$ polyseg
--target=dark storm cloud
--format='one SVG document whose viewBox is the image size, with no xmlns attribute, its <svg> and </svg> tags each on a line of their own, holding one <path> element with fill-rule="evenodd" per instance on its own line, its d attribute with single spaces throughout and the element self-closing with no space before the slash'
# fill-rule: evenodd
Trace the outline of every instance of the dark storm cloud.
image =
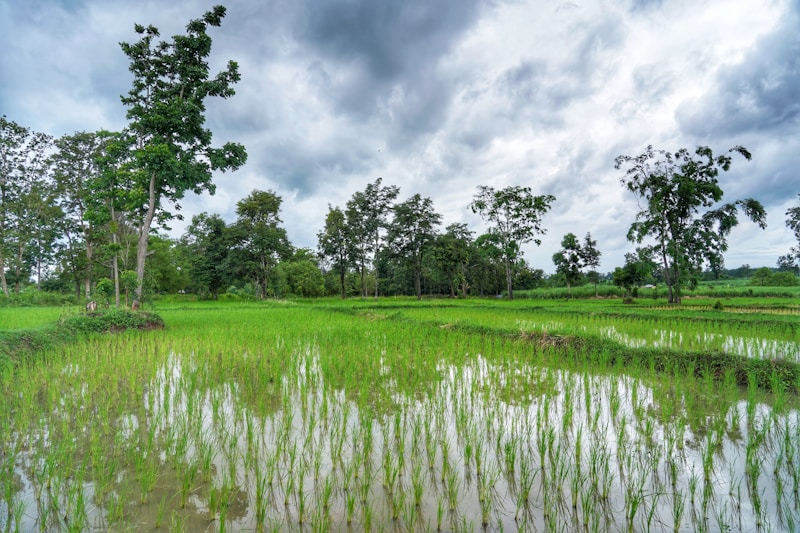
<svg viewBox="0 0 800 533">
<path fill-rule="evenodd" d="M 722 69 L 717 79 L 718 87 L 698 101 L 678 109 L 678 118 L 683 129 L 688 133 L 702 137 L 723 132 L 733 136 L 751 132 L 759 132 L 780 135 L 791 133 L 796 135 L 800 121 L 800 11 L 800 4 L 795 3 L 795 11 L 783 19 L 781 28 L 765 36 L 741 63 Z"/>
<path fill-rule="evenodd" d="M 467 208 L 478 185 L 526 185 L 537 194 L 555 194 L 558 199 L 546 221 L 548 236 L 527 256 L 535 267 L 552 271 L 551 256 L 567 231 L 582 236 L 589 230 L 604 250 L 604 261 L 611 270 L 630 247 L 623 238 L 636 212 L 634 200 L 621 188 L 612 160 L 618 154 L 638 155 L 648 143 L 668 150 L 708 143 L 717 152 L 739 142 L 754 151 L 754 162 L 738 161 L 724 178 L 725 200 L 755 195 L 777 213 L 775 206 L 788 193 L 800 148 L 797 138 L 797 43 L 797 15 L 784 15 L 787 0 L 778 0 L 753 10 L 745 0 L 710 0 L 699 5 L 648 0 L 544 3 L 527 0 L 237 0 L 228 3 L 222 27 L 212 29 L 211 69 L 216 73 L 230 59 L 238 62 L 242 76 L 233 98 L 208 101 L 207 123 L 217 145 L 231 140 L 247 146 L 249 162 L 237 172 L 214 176 L 218 194 L 185 199 L 186 218 L 201 210 L 234 218 L 235 203 L 255 190 L 273 189 L 284 198 L 281 215 L 295 245 L 313 247 L 328 204 L 339 205 L 379 177 L 402 188 L 402 199 L 417 193 L 432 197 L 445 222 L 468 222 L 477 234 L 485 229 Z M 157 25 L 164 38 L 183 32 L 189 19 L 200 17 L 216 1 L 94 0 L 0 0 L 0 112 L 34 129 L 56 135 L 82 130 L 123 128 L 127 121 L 119 96 L 130 90 L 131 74 L 118 42 L 135 40 L 134 22 Z M 675 105 L 691 96 L 701 98 L 677 111 Z M 705 95 L 697 91 L 717 80 L 717 89 Z M 745 62 L 716 69 L 736 56 Z M 771 229 L 784 223 L 770 219 Z"/>
<path fill-rule="evenodd" d="M 776 30 L 762 37 L 740 63 L 721 69 L 716 80 L 717 88 L 700 99 L 680 107 L 676 114 L 680 125 L 685 133 L 706 143 L 711 139 L 725 139 L 725 145 L 716 147 L 721 150 L 735 144 L 743 144 L 753 153 L 753 161 L 749 163 L 736 161 L 735 169 L 724 180 L 727 201 L 744 197 L 754 197 L 763 203 L 769 215 L 770 228 L 780 230 L 784 225 L 783 208 L 787 200 L 800 191 L 800 186 L 796 170 L 800 165 L 800 98 L 800 4 L 794 2 L 794 11 L 784 16 Z"/>
<path fill-rule="evenodd" d="M 303 18 L 297 21 L 295 35 L 301 45 L 324 62 L 324 71 L 336 71 L 336 80 L 325 88 L 338 110 L 363 120 L 383 120 L 390 129 L 389 141 L 401 148 L 409 143 L 416 135 L 434 130 L 446 114 L 452 96 L 451 81 L 443 78 L 436 67 L 464 32 L 474 25 L 484 7 L 481 2 L 458 0 L 437 1 L 419 0 L 399 2 L 362 2 L 331 0 L 310 3 L 305 7 Z"/>
<path fill-rule="evenodd" d="M 338 62 L 356 61 L 363 64 L 372 80 L 393 82 L 420 68 L 424 70 L 449 50 L 452 44 L 464 30 L 472 26 L 480 12 L 481 3 L 475 0 L 445 0 L 433 2 L 426 0 L 411 0 L 399 2 L 357 2 L 350 0 L 325 0 L 318 2 L 310 2 L 306 8 L 307 18 L 299 26 L 300 39 L 316 49 L 323 56 Z"/>
</svg>

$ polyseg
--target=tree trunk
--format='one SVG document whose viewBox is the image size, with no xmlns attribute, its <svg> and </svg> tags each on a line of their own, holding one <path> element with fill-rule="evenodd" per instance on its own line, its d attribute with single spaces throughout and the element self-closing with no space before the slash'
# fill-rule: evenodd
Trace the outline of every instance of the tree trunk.
<svg viewBox="0 0 800 533">
<path fill-rule="evenodd" d="M 141 302 L 142 301 L 143 283 L 145 268 L 145 262 L 148 250 L 148 241 L 149 233 L 155 213 L 156 207 L 156 196 L 155 192 L 156 178 L 155 171 L 150 176 L 148 209 L 144 219 L 140 227 L 137 249 L 137 263 L 136 267 L 137 279 L 137 286 L 135 290 L 135 298 Z"/>
<path fill-rule="evenodd" d="M 118 225 L 114 223 L 112 235 L 112 242 L 114 246 L 114 252 L 112 258 L 112 276 L 114 284 L 115 294 L 115 307 L 119 308 L 120 304 L 120 291 L 119 268 L 118 258 L 119 254 L 117 229 L 118 231 Z M 114 205 L 113 201 L 111 202 L 110 212 L 112 224 L 116 219 Z"/>
<path fill-rule="evenodd" d="M 115 251 L 112 257 L 112 275 L 114 284 L 115 294 L 115 307 L 119 308 L 120 304 L 120 283 L 119 276 L 118 259 L 118 255 Z M 116 234 L 113 239 L 116 243 Z"/>
<path fill-rule="evenodd" d="M 86 232 L 84 232 L 85 237 L 86 251 L 86 256 L 87 264 L 85 273 L 84 278 L 84 290 L 86 299 L 89 300 L 91 299 L 91 276 L 92 266 L 93 250 L 89 242 Z"/>
<path fill-rule="evenodd" d="M 346 272 L 344 267 L 343 267 L 341 268 L 340 269 L 340 277 L 341 295 L 341 299 L 344 300 L 346 296 L 345 289 L 345 276 Z"/>
<path fill-rule="evenodd" d="M 509 300 L 513 300 L 513 291 L 512 286 L 513 276 L 513 272 L 512 265 L 508 259 L 505 266 L 506 274 L 506 281 L 508 297 Z"/>
<path fill-rule="evenodd" d="M 6 297 L 9 297 L 9 293 L 6 276 L 5 269 L 5 263 L 4 256 L 0 248 L 0 289 Z"/>
<path fill-rule="evenodd" d="M 20 242 L 17 247 L 17 254 L 15 268 L 15 293 L 19 294 L 21 289 L 21 268 L 23 257 L 23 244 Z"/>
<path fill-rule="evenodd" d="M 668 260 L 666 253 L 662 246 L 662 262 L 665 280 L 667 286 L 668 292 L 668 303 L 674 303 L 673 296 L 672 283 L 672 279 L 669 267 Z"/>
<path fill-rule="evenodd" d="M 377 258 L 379 249 L 379 245 L 380 239 L 379 235 L 377 233 L 375 242 L 374 261 L 373 260 L 374 265 L 375 277 L 375 286 L 374 297 L 377 301 L 379 292 L 378 284 L 379 278 L 378 271 Z"/>
<path fill-rule="evenodd" d="M 415 287 L 416 295 L 418 300 L 421 300 L 421 272 L 419 269 L 415 269 Z"/>
<path fill-rule="evenodd" d="M 362 259 L 360 267 L 361 289 L 361 293 L 362 297 L 366 297 L 367 295 L 367 290 L 365 282 L 365 265 L 363 259 Z"/>
</svg>

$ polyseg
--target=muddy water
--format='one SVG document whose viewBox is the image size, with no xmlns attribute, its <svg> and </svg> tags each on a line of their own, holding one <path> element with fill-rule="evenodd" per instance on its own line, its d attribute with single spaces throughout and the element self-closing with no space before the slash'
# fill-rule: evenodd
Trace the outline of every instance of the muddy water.
<svg viewBox="0 0 800 533">
<path fill-rule="evenodd" d="M 258 384 L 259 394 L 244 394 L 245 387 L 194 355 L 173 354 L 150 380 L 132 382 L 126 394 L 111 402 L 85 383 L 68 395 L 47 402 L 35 391 L 24 391 L 41 399 L 39 415 L 28 418 L 25 427 L 4 426 L 3 477 L 0 523 L 4 529 L 26 531 L 150 531 L 155 527 L 177 531 L 314 531 L 501 530 L 612 531 L 742 530 L 793 531 L 798 521 L 798 484 L 800 480 L 800 434 L 797 411 L 777 412 L 750 396 L 703 402 L 703 391 L 674 385 L 650 385 L 632 377 L 584 374 L 540 368 L 515 360 L 493 365 L 479 354 L 467 354 L 464 365 L 439 364 L 436 386 L 426 395 L 390 389 L 388 402 L 356 401 L 349 391 L 328 386 L 315 349 L 298 355 L 290 373 Z M 91 370 L 71 365 L 63 370 L 73 378 Z M 383 373 L 390 377 L 395 369 L 386 361 Z"/>
</svg>

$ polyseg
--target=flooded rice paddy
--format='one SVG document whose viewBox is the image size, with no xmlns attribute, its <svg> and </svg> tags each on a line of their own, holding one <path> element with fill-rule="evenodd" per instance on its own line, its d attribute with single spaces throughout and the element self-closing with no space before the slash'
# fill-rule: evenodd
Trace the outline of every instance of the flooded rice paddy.
<svg viewBox="0 0 800 533">
<path fill-rule="evenodd" d="M 464 315 L 454 314 L 440 324 L 410 319 L 413 313 L 371 311 L 355 313 L 287 306 L 261 309 L 163 311 L 168 330 L 89 339 L 62 349 L 4 379 L 0 428 L 0 523 L 6 531 L 498 531 L 795 531 L 800 517 L 800 426 L 794 392 L 737 387 L 730 379 L 708 380 L 593 364 L 591 358 L 564 358 L 561 352 L 523 339 L 447 327 Z"/>
</svg>

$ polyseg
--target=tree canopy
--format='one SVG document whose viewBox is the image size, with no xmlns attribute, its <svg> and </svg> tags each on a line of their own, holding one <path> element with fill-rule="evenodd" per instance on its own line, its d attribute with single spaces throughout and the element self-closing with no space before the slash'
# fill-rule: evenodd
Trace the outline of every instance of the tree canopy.
<svg viewBox="0 0 800 533">
<path fill-rule="evenodd" d="M 222 6 L 216 6 L 202 17 L 188 22 L 185 35 L 175 35 L 171 41 L 156 41 L 160 34 L 154 26 L 134 25 L 140 40 L 134 43 L 121 43 L 122 50 L 130 60 L 130 70 L 134 76 L 131 91 L 121 100 L 128 108 L 129 130 L 133 143 L 130 166 L 134 170 L 135 188 L 139 197 L 135 199 L 142 208 L 138 225 L 139 238 L 136 270 L 139 282 L 137 297 L 141 298 L 145 260 L 148 254 L 148 238 L 154 219 L 166 221 L 175 216 L 165 204 L 171 203 L 176 211 L 180 209 L 179 202 L 187 191 L 213 193 L 212 171 L 236 170 L 246 162 L 246 151 L 242 145 L 228 142 L 219 149 L 211 146 L 212 132 L 205 127 L 205 100 L 209 97 L 229 98 L 234 95 L 233 85 L 240 80 L 237 62 L 229 61 L 226 68 L 211 78 L 207 61 L 213 41 L 206 31 L 209 26 L 220 26 L 227 10 Z"/>
<path fill-rule="evenodd" d="M 478 214 L 490 225 L 489 231 L 497 237 L 498 246 L 505 265 L 507 292 L 509 299 L 513 299 L 513 278 L 515 261 L 522 255 L 520 246 L 531 241 L 540 246 L 539 235 L 543 235 L 546 231 L 542 225 L 542 217 L 550 209 L 551 203 L 555 201 L 555 197 L 551 195 L 533 195 L 530 187 L 510 186 L 497 190 L 489 186 L 480 186 L 470 206 L 471 211 Z"/>
<path fill-rule="evenodd" d="M 738 223 L 737 210 L 741 209 L 745 215 L 762 228 L 766 226 L 766 214 L 762 205 L 754 199 L 738 200 L 732 203 L 718 205 L 724 194 L 718 179 L 719 171 L 729 171 L 732 160 L 730 154 L 715 156 L 707 146 L 699 146 L 693 153 L 684 148 L 672 153 L 649 146 L 638 156 L 620 155 L 615 160 L 615 168 L 627 170 L 620 181 L 640 202 L 640 209 L 627 234 L 629 241 L 640 244 L 650 237 L 654 241 L 645 248 L 660 259 L 667 287 L 670 303 L 680 303 L 682 285 L 695 283 L 699 272 L 706 262 L 713 268 L 721 268 L 724 253 L 727 249 L 727 236 Z M 728 153 L 736 152 L 749 161 L 752 155 L 742 146 L 734 146 Z"/>
<path fill-rule="evenodd" d="M 787 217 L 786 222 L 787 227 L 793 231 L 796 242 L 796 247 L 792 249 L 792 253 L 794 254 L 798 261 L 800 261 L 800 205 L 789 208 L 786 212 Z M 800 199 L 800 194 L 798 194 L 798 198 Z"/>
</svg>

